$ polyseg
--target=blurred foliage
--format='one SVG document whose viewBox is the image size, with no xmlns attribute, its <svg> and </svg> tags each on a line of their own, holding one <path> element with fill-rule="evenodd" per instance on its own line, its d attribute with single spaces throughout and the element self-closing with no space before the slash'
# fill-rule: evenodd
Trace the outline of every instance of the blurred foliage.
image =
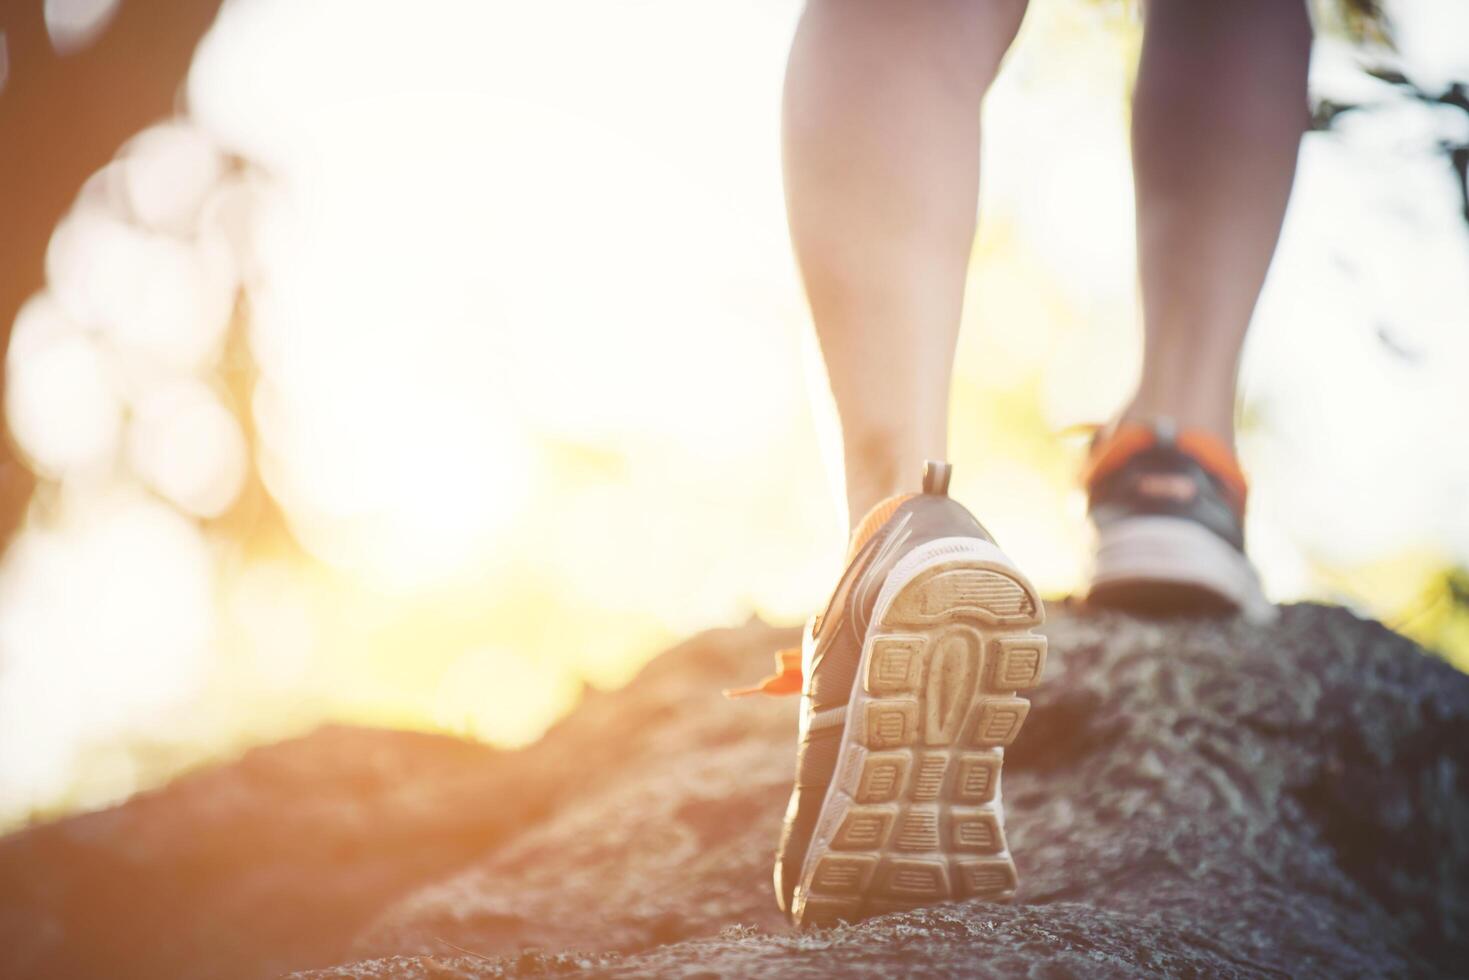
<svg viewBox="0 0 1469 980">
<path fill-rule="evenodd" d="M 1446 562 L 1441 556 L 1406 553 L 1350 571 L 1318 569 L 1324 580 L 1336 582 L 1346 595 L 1392 597 L 1381 605 L 1399 610 L 1387 625 L 1442 655 L 1461 669 L 1469 670 L 1469 568 Z M 1403 97 L 1430 106 L 1446 107 L 1460 111 L 1469 123 L 1469 85 L 1461 80 L 1430 88 L 1414 79 L 1412 69 L 1393 63 L 1392 23 L 1375 0 L 1342 0 L 1325 23 L 1375 53 L 1362 69 Z M 1441 139 L 1435 148 L 1454 173 L 1460 196 L 1462 218 L 1469 224 L 1469 140 Z M 1313 107 L 1312 129 L 1330 131 L 1345 114 L 1377 112 L 1388 103 L 1340 102 L 1327 96 L 1318 98 Z"/>
<path fill-rule="evenodd" d="M 1420 85 L 1399 69 L 1382 64 L 1365 69 L 1369 75 L 1397 89 L 1406 97 L 1430 106 L 1442 106 L 1458 110 L 1469 120 L 1469 87 L 1463 81 L 1455 81 L 1437 91 L 1431 91 Z M 1443 155 L 1455 173 L 1460 191 L 1463 218 L 1469 223 L 1469 140 L 1444 139 L 1439 142 L 1436 150 Z M 1323 97 L 1313 108 L 1313 128 L 1317 130 L 1329 130 L 1344 113 L 1371 111 L 1376 107 L 1370 104 L 1337 102 Z"/>
<path fill-rule="evenodd" d="M 1423 591 L 1418 608 L 1401 621 L 1390 625 L 1431 649 L 1438 651 L 1462 670 L 1469 671 L 1469 568 L 1460 566 L 1443 569 L 1430 579 Z"/>
<path fill-rule="evenodd" d="M 1391 24 L 1378 0 L 1339 0 L 1338 3 L 1327 5 L 1317 2 L 1316 7 L 1317 23 L 1329 28 L 1334 26 L 1344 34 L 1357 42 L 1386 45 L 1391 45 Z"/>
</svg>

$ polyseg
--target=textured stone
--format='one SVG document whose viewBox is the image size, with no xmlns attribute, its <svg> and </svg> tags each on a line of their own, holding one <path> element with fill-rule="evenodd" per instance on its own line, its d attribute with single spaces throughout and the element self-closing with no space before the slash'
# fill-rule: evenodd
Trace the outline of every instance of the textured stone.
<svg viewBox="0 0 1469 980">
<path fill-rule="evenodd" d="M 894 914 L 828 931 L 792 933 L 773 910 L 769 865 L 793 765 L 794 701 L 723 702 L 718 689 L 759 675 L 788 634 L 758 626 L 703 635 L 657 659 L 625 690 L 592 696 L 539 744 L 503 754 L 450 739 L 338 728 L 260 750 L 109 810 L 31 829 L 0 843 L 0 976 L 264 976 L 316 966 L 318 977 L 484 977 L 583 972 L 614 976 L 767 975 L 1098 976 L 1139 974 L 1329 976 L 1457 973 L 1469 954 L 1469 679 L 1377 625 L 1325 607 L 1293 606 L 1270 628 L 1216 620 L 1147 621 L 1062 607 L 1052 610 L 1046 671 L 1021 738 L 1005 752 L 1006 836 L 1021 870 L 1016 905 L 965 903 Z"/>
</svg>

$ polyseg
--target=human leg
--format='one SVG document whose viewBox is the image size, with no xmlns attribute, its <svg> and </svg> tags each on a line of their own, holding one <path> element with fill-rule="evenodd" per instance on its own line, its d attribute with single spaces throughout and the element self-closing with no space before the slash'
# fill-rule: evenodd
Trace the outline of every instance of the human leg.
<svg viewBox="0 0 1469 980">
<path fill-rule="evenodd" d="M 1307 124 L 1306 76 L 1312 35 L 1304 4 L 1295 0 L 1148 0 L 1133 125 L 1139 256 L 1145 327 L 1145 351 L 1141 383 L 1119 422 L 1095 442 L 1086 480 L 1098 547 L 1090 592 L 1092 601 L 1167 611 L 1209 608 L 1239 609 L 1259 619 L 1270 615 L 1255 572 L 1244 554 L 1243 520 L 1247 485 L 1234 456 L 1234 405 L 1239 356 L 1256 301 L 1275 248 L 1295 171 L 1298 144 Z"/>
<path fill-rule="evenodd" d="M 1298 146 L 1309 119 L 1306 85 L 1312 30 L 1301 0 L 1148 0 L 1144 42 L 1134 102 L 1133 147 L 1140 270 L 1146 342 L 1141 382 L 1123 416 L 1142 420 L 1166 415 L 1182 429 L 1201 429 L 1232 445 L 1237 366 L 1244 338 L 1277 241 L 1295 173 Z"/>
<path fill-rule="evenodd" d="M 784 111 L 785 174 L 790 228 L 842 426 L 849 515 L 854 525 L 878 500 L 912 489 L 920 460 L 946 458 L 949 382 L 977 207 L 981 100 L 1022 20 L 1025 0 L 810 0 L 793 43 L 786 83 Z"/>
<path fill-rule="evenodd" d="M 822 924 L 954 898 L 1013 896 L 1017 878 L 1004 837 L 999 788 L 1003 749 L 1020 730 L 1029 704 L 1016 693 L 1040 680 L 1046 639 L 1031 632 L 1044 616 L 1038 596 L 975 519 L 947 494 L 948 464 L 934 462 L 918 483 L 919 461 L 945 457 L 949 380 L 977 205 L 980 101 L 1023 15 L 1023 0 L 810 0 L 793 47 L 786 94 L 786 177 L 792 233 L 842 425 L 852 537 L 850 560 L 824 613 L 809 622 L 800 651 L 788 651 L 766 692 L 802 693 L 796 778 L 777 856 L 774 880 L 780 904 L 798 924 Z"/>
</svg>

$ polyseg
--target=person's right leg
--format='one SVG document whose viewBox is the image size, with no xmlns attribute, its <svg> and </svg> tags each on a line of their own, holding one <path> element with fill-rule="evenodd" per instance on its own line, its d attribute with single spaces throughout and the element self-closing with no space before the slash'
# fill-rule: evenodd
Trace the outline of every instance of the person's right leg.
<svg viewBox="0 0 1469 980">
<path fill-rule="evenodd" d="M 786 82 L 784 122 L 785 176 L 790 228 L 842 426 L 850 523 L 855 523 L 879 500 L 912 489 L 920 460 L 945 458 L 950 375 L 977 209 L 981 101 L 1022 19 L 1026 0 L 809 0 L 793 44 Z"/>
<path fill-rule="evenodd" d="M 999 788 L 1002 753 L 1021 727 L 1029 704 L 1016 693 L 1038 682 L 1046 639 L 1031 632 L 1044 615 L 1038 596 L 969 512 L 947 496 L 946 440 L 949 381 L 976 213 L 980 101 L 1022 17 L 1024 0 L 810 0 L 793 48 L 786 90 L 787 186 L 792 233 L 842 423 L 850 516 L 854 520 L 850 559 L 825 612 L 808 625 L 799 659 L 782 657 L 784 671 L 762 689 L 803 693 L 795 786 L 788 806 L 774 874 L 780 903 L 798 924 L 821 924 L 956 898 L 1008 899 L 1017 885 L 1005 839 Z M 917 495 L 919 463 L 932 458 Z"/>
</svg>

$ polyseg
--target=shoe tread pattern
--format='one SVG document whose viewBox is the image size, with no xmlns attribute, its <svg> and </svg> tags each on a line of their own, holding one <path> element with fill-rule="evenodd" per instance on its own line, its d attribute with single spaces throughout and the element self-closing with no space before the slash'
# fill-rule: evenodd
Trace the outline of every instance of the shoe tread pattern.
<svg viewBox="0 0 1469 980">
<path fill-rule="evenodd" d="M 999 796 L 1003 748 L 1014 740 L 1026 718 L 1030 703 L 1016 693 L 1038 684 L 1044 671 L 1046 639 L 1033 631 L 1044 615 L 1034 591 L 1013 572 L 970 559 L 958 559 L 926 569 L 904 586 L 871 631 L 857 683 L 862 686 L 842 768 L 848 775 L 833 792 L 821 825 L 836 829 L 826 838 L 819 829 L 796 905 L 801 924 L 829 925 L 874 914 L 959 899 L 1012 900 L 1018 879 L 1005 840 Z"/>
</svg>

